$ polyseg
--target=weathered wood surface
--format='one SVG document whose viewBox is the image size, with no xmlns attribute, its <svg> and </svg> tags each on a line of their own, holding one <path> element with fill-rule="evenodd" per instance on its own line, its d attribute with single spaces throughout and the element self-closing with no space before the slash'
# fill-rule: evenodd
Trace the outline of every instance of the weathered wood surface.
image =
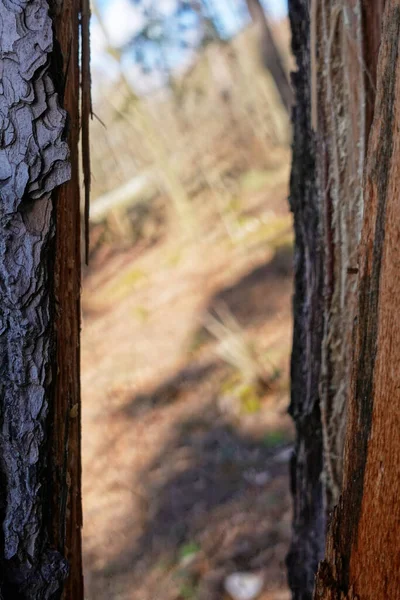
<svg viewBox="0 0 400 600">
<path fill-rule="evenodd" d="M 315 574 L 319 560 L 323 557 L 325 538 L 325 519 L 324 494 L 322 481 L 323 453 L 319 390 L 323 325 L 322 278 L 321 228 L 316 178 L 315 139 L 311 127 L 311 102 L 310 17 L 308 0 L 290 0 L 289 7 L 292 30 L 292 49 L 297 62 L 297 70 L 292 77 L 296 100 L 293 115 L 293 157 L 290 187 L 290 206 L 294 214 L 295 234 L 295 285 L 293 305 L 294 319 L 293 348 L 291 362 L 291 397 L 290 412 L 296 424 L 296 444 L 291 466 L 291 482 L 294 501 L 293 534 L 291 546 L 287 561 L 290 586 L 295 600 L 306 600 L 312 597 Z"/>
<path fill-rule="evenodd" d="M 326 558 L 318 571 L 315 598 L 327 600 L 369 600 L 375 599 L 398 600 L 400 591 L 400 506 L 399 502 L 400 480 L 399 464 L 400 460 L 400 379 L 398 367 L 400 348 L 400 323 L 398 316 L 400 249 L 399 167 L 400 163 L 400 80 L 399 76 L 400 4 L 398 0 L 386 0 L 377 74 L 377 95 L 373 123 L 369 139 L 365 180 L 365 214 L 359 257 L 359 291 L 354 341 L 354 349 L 344 463 L 344 475 L 342 496 L 334 514 L 328 536 Z"/>
<path fill-rule="evenodd" d="M 366 149 L 371 123 L 375 96 L 376 58 L 380 36 L 381 0 L 374 1 L 374 11 L 360 0 L 323 0 L 315 3 L 312 27 L 315 31 L 315 72 L 312 79 L 316 88 L 314 96 L 318 101 L 314 109 L 317 125 L 318 169 L 321 218 L 323 229 L 322 243 L 324 255 L 324 331 L 320 388 L 324 443 L 324 468 L 327 496 L 327 506 L 329 510 L 337 503 L 342 483 L 344 442 L 346 427 L 346 415 L 350 381 L 352 350 L 352 332 L 356 305 L 358 277 L 357 253 L 360 240 L 364 207 L 363 183 Z"/>
<path fill-rule="evenodd" d="M 63 98 L 63 104 L 69 115 L 68 140 L 70 148 L 71 180 L 58 189 L 54 199 L 56 216 L 55 263 L 54 267 L 56 314 L 56 349 L 57 375 L 55 391 L 50 454 L 52 474 L 51 521 L 51 542 L 68 560 L 69 574 L 64 584 L 62 600 L 83 600 L 82 543 L 81 537 L 82 521 L 81 477 L 81 400 L 80 377 L 80 324 L 81 310 L 80 303 L 81 273 L 80 200 L 78 143 L 80 130 L 79 100 L 79 3 L 75 0 L 63 0 L 61 7 L 54 16 L 53 21 L 55 34 L 63 60 L 62 77 L 66 83 Z"/>
<path fill-rule="evenodd" d="M 338 500 L 342 483 L 344 443 L 353 351 L 352 334 L 357 301 L 358 271 L 358 246 L 360 241 L 364 208 L 363 180 L 366 151 L 373 115 L 376 86 L 377 53 L 379 49 L 383 0 L 378 0 L 372 5 L 361 0 L 294 0 L 289 4 L 293 36 L 293 47 L 298 66 L 294 81 L 296 93 L 296 108 L 294 114 L 294 148 L 291 187 L 291 202 L 294 213 L 296 233 L 296 267 L 294 310 L 294 340 L 292 360 L 292 391 L 291 410 L 296 424 L 297 440 L 292 476 L 294 483 L 294 518 L 292 547 L 288 559 L 290 584 L 295 598 L 310 598 L 313 592 L 315 572 L 318 560 L 323 555 L 325 527 Z M 308 536 L 315 541 L 314 545 L 308 543 Z"/>
</svg>

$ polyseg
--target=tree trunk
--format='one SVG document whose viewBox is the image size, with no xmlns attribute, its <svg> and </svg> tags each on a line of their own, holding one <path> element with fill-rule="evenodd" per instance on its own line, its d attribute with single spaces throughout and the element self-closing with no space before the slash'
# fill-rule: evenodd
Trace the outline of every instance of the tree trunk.
<svg viewBox="0 0 400 600">
<path fill-rule="evenodd" d="M 55 199 L 56 217 L 55 286 L 56 318 L 55 324 L 57 347 L 56 359 L 58 374 L 56 381 L 51 444 L 53 493 L 52 528 L 52 541 L 69 563 L 69 574 L 65 582 L 62 596 L 62 600 L 84 600 L 81 529 L 82 525 L 81 475 L 81 417 L 80 350 L 81 307 L 80 302 L 81 280 L 81 225 L 78 145 L 80 128 L 79 107 L 79 6 L 76 0 L 63 0 L 62 8 L 54 20 L 54 30 L 64 61 L 63 71 L 65 80 L 64 105 L 69 117 L 68 140 L 70 150 L 71 180 L 57 191 Z"/>
<path fill-rule="evenodd" d="M 0 2 L 1 25 L 1 80 L 0 112 L 2 140 L 0 151 L 1 206 L 0 211 L 0 374 L 0 474 L 2 485 L 0 500 L 1 537 L 0 542 L 0 595 L 5 600 L 60 598 L 66 580 L 65 599 L 82 600 L 80 474 L 79 297 L 80 275 L 79 195 L 77 159 L 79 78 L 78 73 L 78 4 L 73 0 L 52 6 L 51 17 L 45 0 L 28 0 L 20 3 Z M 70 118 L 62 108 L 63 97 Z M 69 180 L 68 184 L 58 190 L 57 186 Z"/>
<path fill-rule="evenodd" d="M 314 135 L 311 128 L 311 93 L 310 26 L 308 0 L 292 0 L 289 5 L 292 30 L 292 48 L 298 67 L 292 78 L 296 99 L 293 115 L 293 159 L 290 186 L 290 205 L 294 215 L 295 237 L 295 288 L 293 304 L 294 318 L 293 348 L 291 363 L 291 402 L 289 411 L 295 421 L 297 436 L 295 450 L 291 466 L 291 482 L 294 499 L 293 533 L 291 547 L 287 560 L 289 583 L 295 600 L 306 600 L 312 597 L 315 574 L 319 560 L 323 557 L 325 534 L 325 517 L 323 487 L 321 478 L 323 463 L 322 431 L 318 388 L 320 375 L 323 322 L 322 283 L 321 221 L 318 203 L 316 172 L 316 149 Z"/>
<path fill-rule="evenodd" d="M 265 13 L 260 0 L 246 0 L 248 10 L 253 21 L 257 28 L 260 42 L 261 57 L 264 66 L 271 74 L 277 88 L 283 104 L 289 113 L 292 105 L 293 95 L 278 47 L 275 42 Z"/>
<path fill-rule="evenodd" d="M 351 0 L 345 5 L 340 1 L 322 0 L 314 3 L 312 30 L 313 40 L 311 51 L 314 55 L 315 67 L 311 83 L 314 101 L 313 120 L 316 131 L 319 161 L 317 166 L 324 253 L 324 332 L 320 386 L 324 444 L 324 468 L 326 483 L 327 507 L 330 511 L 338 500 L 342 482 L 343 468 L 343 455 L 352 353 L 352 333 L 356 307 L 358 278 L 357 255 L 361 232 L 364 209 L 363 176 L 367 143 L 372 119 L 375 94 L 376 60 L 380 28 L 375 26 L 380 16 L 379 0 L 375 4 L 379 11 L 370 15 L 376 31 L 370 35 L 365 27 L 368 22 L 360 0 Z"/>
<path fill-rule="evenodd" d="M 359 284 L 347 426 L 342 496 L 334 514 L 328 535 L 326 557 L 319 570 L 315 598 L 330 600 L 352 599 L 365 600 L 375 598 L 393 600 L 399 598 L 400 582 L 400 508 L 398 500 L 400 485 L 399 463 L 400 449 L 398 434 L 400 427 L 400 378 L 397 369 L 400 344 L 400 325 L 397 317 L 400 282 L 398 274 L 400 262 L 400 214 L 398 194 L 400 154 L 399 135 L 400 124 L 399 103 L 400 99 L 399 60 L 400 26 L 400 4 L 398 0 L 386 0 L 377 73 L 377 94 L 374 119 L 369 139 L 364 183 L 365 213 L 359 256 Z"/>
<path fill-rule="evenodd" d="M 294 113 L 294 149 L 291 188 L 291 202 L 294 212 L 296 236 L 296 262 L 294 343 L 292 361 L 292 394 L 291 411 L 295 419 L 297 432 L 296 452 L 293 467 L 295 509 L 292 546 L 288 558 L 289 578 L 294 598 L 312 598 L 314 584 L 311 572 L 316 565 L 313 552 L 304 540 L 314 539 L 315 521 L 309 522 L 315 491 L 321 492 L 319 525 L 332 520 L 327 543 L 327 556 L 320 569 L 315 597 L 333 600 L 379 598 L 397 598 L 399 587 L 399 557 L 396 546 L 396 494 L 400 484 L 396 466 L 399 452 L 393 432 L 399 424 L 398 412 L 393 404 L 399 400 L 391 365 L 395 364 L 396 328 L 389 320 L 395 289 L 396 244 L 399 240 L 395 202 L 396 171 L 397 91 L 396 77 L 400 6 L 398 0 L 387 0 L 379 66 L 377 60 L 380 44 L 384 0 L 371 3 L 360 0 L 292 0 L 289 4 L 293 37 L 293 49 L 299 66 L 294 78 L 297 104 Z M 320 407 L 323 445 L 323 470 L 319 475 L 322 491 L 317 487 L 315 474 L 304 468 L 307 447 L 320 468 L 322 449 L 317 420 L 311 417 L 309 406 Z M 306 381 L 313 381 L 314 404 L 305 402 Z M 299 207 L 302 201 L 309 208 L 308 222 Z M 314 185 L 311 197 L 303 190 L 311 181 Z M 382 402 L 386 397 L 391 399 L 390 413 Z M 311 155 L 316 156 L 315 164 L 305 169 Z M 316 439 L 303 423 L 316 428 Z M 315 296 L 318 274 L 322 279 L 321 287 Z M 304 269 L 312 275 L 308 280 L 301 276 Z M 320 542 L 324 535 L 324 527 L 318 531 Z M 310 235 L 308 246 L 304 242 L 305 235 Z M 310 230 L 311 217 L 317 225 Z M 304 138 L 309 140 L 309 147 L 304 148 Z"/>
<path fill-rule="evenodd" d="M 122 85 L 128 97 L 129 105 L 122 116 L 130 122 L 129 107 L 133 107 L 133 124 L 137 126 L 142 134 L 144 143 L 146 144 L 159 172 L 166 191 L 176 211 L 177 216 L 180 221 L 181 231 L 184 239 L 191 239 L 195 229 L 195 221 L 190 200 L 178 175 L 170 163 L 170 158 L 162 136 L 154 122 L 153 118 L 145 103 L 135 92 L 124 72 L 121 53 L 117 48 L 113 48 L 110 42 L 108 32 L 96 1 L 92 0 L 92 7 L 105 39 L 109 53 L 117 62 Z"/>
</svg>

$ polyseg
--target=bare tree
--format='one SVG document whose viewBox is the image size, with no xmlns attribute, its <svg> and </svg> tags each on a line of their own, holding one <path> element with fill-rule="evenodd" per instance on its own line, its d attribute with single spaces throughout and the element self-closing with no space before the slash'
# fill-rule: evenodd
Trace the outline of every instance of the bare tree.
<svg viewBox="0 0 400 600">
<path fill-rule="evenodd" d="M 398 598 L 399 562 L 396 541 L 399 537 L 397 498 L 400 487 L 396 458 L 400 449 L 393 433 L 398 425 L 398 378 L 390 366 L 395 364 L 399 333 L 395 324 L 395 266 L 398 261 L 398 218 L 396 214 L 397 159 L 397 119 L 398 89 L 396 77 L 400 26 L 400 4 L 387 0 L 382 27 L 384 0 L 373 3 L 290 0 L 292 43 L 299 70 L 293 76 L 296 94 L 294 117 L 294 150 L 291 185 L 291 204 L 295 220 L 296 240 L 293 359 L 291 412 L 296 422 L 297 440 L 292 466 L 292 483 L 295 507 L 292 546 L 288 557 L 289 579 L 294 598 L 303 600 L 313 597 L 315 569 L 324 552 L 324 537 L 328 526 L 326 558 L 319 569 L 315 598 L 335 599 Z"/>
<path fill-rule="evenodd" d="M 283 104 L 288 112 L 291 110 L 292 100 L 292 92 L 280 52 L 276 44 L 264 10 L 260 0 L 246 0 L 248 10 L 252 19 L 258 30 L 262 62 L 265 67 L 271 74 L 280 95 Z"/>
<path fill-rule="evenodd" d="M 128 107 L 122 117 L 133 122 L 139 129 L 159 171 L 165 188 L 176 210 L 177 215 L 181 222 L 183 235 L 194 233 L 194 222 L 189 199 L 184 186 L 171 164 L 169 155 L 163 139 L 145 102 L 136 94 L 123 69 L 121 51 L 111 45 L 106 27 L 96 1 L 92 0 L 92 8 L 107 44 L 107 51 L 115 60 L 118 66 L 120 79 L 123 90 L 128 99 Z M 133 111 L 130 117 L 130 107 Z"/>
<path fill-rule="evenodd" d="M 1 479 L 0 596 L 5 600 L 62 598 L 83 600 L 81 549 L 79 334 L 80 326 L 80 216 L 77 149 L 79 130 L 78 100 L 79 96 L 79 3 L 69 0 L 49 6 L 45 0 L 25 0 L 18 3 L 0 2 L 1 25 L 1 84 L 0 107 L 1 129 L 0 169 L 1 173 L 0 262 L 0 368 L 1 376 L 0 389 L 0 475 Z"/>
</svg>

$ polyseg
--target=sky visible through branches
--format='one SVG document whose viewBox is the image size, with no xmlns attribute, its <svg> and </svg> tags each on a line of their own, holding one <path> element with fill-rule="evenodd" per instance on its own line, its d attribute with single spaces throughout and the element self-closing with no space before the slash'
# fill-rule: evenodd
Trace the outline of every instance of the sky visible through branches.
<svg viewBox="0 0 400 600">
<path fill-rule="evenodd" d="M 138 92 L 146 92 L 163 85 L 166 81 L 166 72 L 184 70 L 192 60 L 199 42 L 199 25 L 192 10 L 181 14 L 178 21 L 176 17 L 178 0 L 103 0 L 97 0 L 97 8 L 101 15 L 108 37 L 107 41 L 96 17 L 92 17 L 91 33 L 92 51 L 92 65 L 94 73 L 94 81 L 113 80 L 118 76 L 119 67 L 107 51 L 107 45 L 120 50 L 122 55 L 122 63 L 127 77 L 131 80 Z M 244 1 L 232 0 L 202 0 L 203 10 L 213 17 L 218 26 L 220 38 L 228 39 L 240 30 L 249 20 Z M 143 40 L 143 32 L 148 33 L 148 15 L 156 7 L 157 17 L 162 24 L 165 41 L 165 49 L 160 51 L 160 47 L 156 42 L 152 44 L 148 39 Z M 264 7 L 271 19 L 281 19 L 287 15 L 287 0 L 263 0 Z M 157 34 L 155 25 L 152 32 Z"/>
</svg>

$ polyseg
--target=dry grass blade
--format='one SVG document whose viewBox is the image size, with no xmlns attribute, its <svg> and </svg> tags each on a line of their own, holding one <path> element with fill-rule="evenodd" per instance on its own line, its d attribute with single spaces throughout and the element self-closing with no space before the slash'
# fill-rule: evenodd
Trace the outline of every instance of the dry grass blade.
<svg viewBox="0 0 400 600">
<path fill-rule="evenodd" d="M 217 350 L 218 355 L 229 364 L 240 372 L 241 376 L 246 382 L 259 385 L 264 389 L 269 387 L 269 382 L 271 379 L 266 372 L 255 348 L 243 329 L 234 316 L 225 304 L 221 303 L 214 309 L 215 315 L 207 313 L 204 325 L 206 329 L 219 343 Z"/>
</svg>

